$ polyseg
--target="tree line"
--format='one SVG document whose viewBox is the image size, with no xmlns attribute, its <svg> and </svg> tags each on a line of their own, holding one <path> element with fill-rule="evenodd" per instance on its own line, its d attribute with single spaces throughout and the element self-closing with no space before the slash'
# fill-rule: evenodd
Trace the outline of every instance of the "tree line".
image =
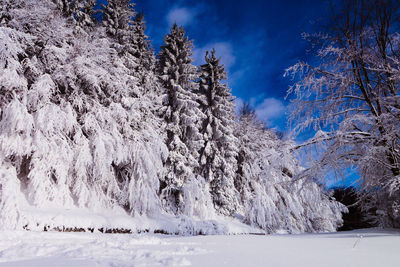
<svg viewBox="0 0 400 267">
<path fill-rule="evenodd" d="M 207 52 L 201 66 L 193 65 L 192 54 L 193 44 L 182 27 L 174 25 L 166 35 L 159 54 L 155 55 L 150 39 L 145 33 L 144 15 L 136 12 L 134 4 L 127 0 L 110 0 L 98 10 L 94 9 L 96 1 L 41 0 L 3 0 L 0 16 L 0 65 L 2 70 L 0 74 L 0 137 L 1 178 L 0 221 L 3 228 L 35 227 L 39 219 L 27 211 L 27 206 L 43 209 L 53 206 L 68 208 L 85 208 L 95 212 L 104 209 L 133 216 L 146 216 L 157 218 L 163 214 L 189 220 L 200 220 L 207 225 L 216 225 L 210 221 L 220 216 L 230 217 L 273 233 L 281 229 L 291 232 L 334 231 L 342 222 L 341 213 L 347 209 L 329 196 L 317 181 L 317 171 L 325 166 L 317 163 L 306 169 L 299 164 L 294 153 L 298 146 L 293 141 L 280 139 L 273 130 L 266 129 L 248 106 L 242 107 L 239 117 L 234 115 L 234 100 L 226 83 L 226 72 L 214 50 Z M 353 130 L 349 136 L 336 134 L 333 140 L 330 133 L 320 131 L 310 144 L 337 140 L 338 135 L 364 141 L 365 131 Z M 306 88 L 300 82 L 295 87 L 296 93 Z M 287 71 L 297 71 L 304 65 L 300 63 Z M 100 11 L 102 18 L 99 22 L 94 15 Z M 309 79 L 320 78 L 319 73 Z M 347 146 L 336 146 L 343 150 Z"/>
</svg>

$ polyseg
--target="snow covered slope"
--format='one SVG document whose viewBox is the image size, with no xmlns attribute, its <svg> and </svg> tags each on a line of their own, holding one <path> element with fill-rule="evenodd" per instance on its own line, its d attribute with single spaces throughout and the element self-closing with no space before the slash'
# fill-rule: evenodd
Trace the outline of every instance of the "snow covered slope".
<svg viewBox="0 0 400 267">
<path fill-rule="evenodd" d="M 0 266 L 388 266 L 398 266 L 399 258 L 398 250 L 400 246 L 400 232 L 374 229 L 324 234 L 278 235 L 252 235 L 206 236 L 179 237 L 147 234 L 143 235 L 101 234 L 79 233 L 38 232 L 0 232 Z"/>
</svg>

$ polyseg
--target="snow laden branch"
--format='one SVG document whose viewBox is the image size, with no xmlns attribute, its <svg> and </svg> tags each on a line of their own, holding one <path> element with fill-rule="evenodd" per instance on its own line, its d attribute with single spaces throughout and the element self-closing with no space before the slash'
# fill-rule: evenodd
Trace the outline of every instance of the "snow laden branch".
<svg viewBox="0 0 400 267">
<path fill-rule="evenodd" d="M 295 134 L 309 130 L 317 131 L 316 135 L 294 149 L 315 148 L 310 159 L 313 163 L 310 168 L 304 171 L 307 177 L 318 177 L 329 171 L 356 167 L 361 177 L 360 181 L 363 189 L 372 201 L 365 206 L 373 205 L 384 209 L 384 216 L 378 216 L 382 225 L 399 226 L 400 218 L 398 214 L 400 166 L 400 105 L 399 47 L 398 24 L 394 22 L 399 15 L 398 6 L 392 1 L 348 1 L 341 8 L 333 9 L 331 30 L 325 34 L 305 35 L 313 44 L 316 49 L 315 54 L 318 63 L 315 67 L 305 62 L 300 62 L 287 69 L 285 75 L 292 78 L 296 83 L 288 89 L 288 98 L 293 96 L 290 119 Z"/>
</svg>

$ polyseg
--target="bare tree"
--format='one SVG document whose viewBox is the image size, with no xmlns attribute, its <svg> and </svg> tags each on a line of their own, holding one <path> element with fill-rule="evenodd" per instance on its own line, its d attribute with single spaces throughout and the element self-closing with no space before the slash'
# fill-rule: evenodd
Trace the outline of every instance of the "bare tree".
<svg viewBox="0 0 400 267">
<path fill-rule="evenodd" d="M 287 93 L 295 96 L 292 106 L 290 121 L 298 124 L 293 130 L 298 133 L 311 127 L 317 131 L 317 135 L 296 148 L 312 147 L 317 149 L 318 158 L 302 175 L 316 177 L 330 169 L 338 171 L 354 165 L 360 173 L 363 191 L 379 195 L 380 203 L 385 202 L 377 214 L 383 214 L 384 220 L 383 225 L 400 226 L 399 205 L 400 169 L 400 36 L 398 32 L 399 2 L 387 0 L 352 0 L 343 2 L 336 6 L 332 5 L 332 18 L 329 29 L 324 33 L 303 36 L 311 41 L 316 50 L 318 65 L 312 65 L 305 62 L 299 62 L 286 70 L 286 74 L 297 80 Z M 377 202 L 373 205 L 381 206 Z"/>
</svg>

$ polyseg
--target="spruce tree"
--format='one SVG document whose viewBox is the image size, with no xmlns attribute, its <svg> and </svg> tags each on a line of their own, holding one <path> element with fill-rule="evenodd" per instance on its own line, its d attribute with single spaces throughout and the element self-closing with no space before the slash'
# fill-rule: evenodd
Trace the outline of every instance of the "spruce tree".
<svg viewBox="0 0 400 267">
<path fill-rule="evenodd" d="M 68 17 L 72 16 L 73 15 L 73 11 L 74 1 L 70 0 L 53 0 L 53 1 L 57 6 L 60 11 L 61 11 L 63 16 Z"/>
<path fill-rule="evenodd" d="M 134 23 L 133 18 L 135 17 L 136 13 L 134 9 L 134 4 L 130 3 L 130 0 L 108 0 L 108 5 L 102 5 L 103 9 L 102 11 L 103 15 L 103 24 L 106 28 L 106 31 L 108 35 L 116 39 L 121 45 L 125 44 L 129 42 L 130 30 L 131 25 Z"/>
<path fill-rule="evenodd" d="M 176 213 L 183 213 L 188 208 L 186 204 L 189 196 L 184 194 L 185 187 L 195 179 L 194 169 L 198 166 L 197 160 L 198 156 L 198 151 L 201 145 L 199 132 L 197 123 L 201 117 L 201 112 L 198 108 L 198 105 L 194 91 L 197 90 L 197 85 L 194 81 L 198 78 L 197 73 L 197 69 L 192 63 L 192 43 L 185 34 L 184 28 L 179 27 L 175 24 L 172 28 L 170 33 L 164 37 L 165 46 L 161 46 L 159 66 L 159 73 L 163 87 L 165 88 L 165 97 L 163 105 L 163 116 L 167 125 L 167 130 L 166 143 L 169 150 L 169 155 L 166 161 L 166 171 L 165 178 L 161 185 L 161 194 L 166 207 Z"/>
<path fill-rule="evenodd" d="M 7 1 L 5 0 L 0 2 L 1 6 L 0 7 L 0 25 L 2 26 L 7 24 L 11 19 L 10 11 L 11 7 L 14 7 L 14 9 L 16 5 L 13 1 L 7 0 Z"/>
<path fill-rule="evenodd" d="M 234 115 L 234 105 L 233 98 L 227 85 L 220 81 L 226 79 L 226 73 L 223 65 L 220 64 L 220 60 L 215 57 L 215 50 L 212 50 L 211 55 L 207 52 L 205 57 L 206 63 L 201 66 L 200 83 L 200 88 L 199 92 L 202 97 L 199 98 L 200 106 L 202 111 L 206 116 L 201 127 L 201 132 L 204 141 L 204 145 L 200 151 L 200 173 L 211 185 L 211 192 L 215 207 L 221 214 L 230 215 L 238 208 L 237 193 L 234 187 L 234 180 L 236 168 L 237 140 L 233 135 Z"/>
<path fill-rule="evenodd" d="M 75 32 L 82 32 L 82 30 L 86 30 L 94 27 L 95 23 L 94 16 L 94 11 L 93 9 L 96 3 L 96 0 L 53 0 L 61 14 L 71 22 L 75 25 Z"/>
<path fill-rule="evenodd" d="M 80 28 L 93 28 L 95 24 L 94 17 L 94 12 L 93 7 L 95 6 L 96 2 L 95 0 L 86 0 L 82 1 L 77 1 L 75 4 L 74 8 L 76 25 Z"/>
<path fill-rule="evenodd" d="M 143 94 L 152 93 L 159 93 L 159 83 L 156 77 L 156 61 L 154 51 L 152 48 L 151 42 L 148 37 L 145 33 L 145 26 L 144 15 L 140 13 L 136 15 L 134 22 L 132 26 L 131 43 L 132 47 L 133 55 L 136 59 L 137 64 L 134 75 L 138 78 L 138 85 L 142 90 Z M 153 97 L 154 95 L 150 96 Z"/>
<path fill-rule="evenodd" d="M 145 28 L 146 30 L 143 12 L 136 15 L 133 25 L 133 33 L 134 39 L 132 39 L 132 43 L 136 51 L 135 55 L 139 60 L 139 64 L 146 68 L 148 70 L 153 70 L 155 66 L 155 58 L 153 50 L 149 38 L 145 33 Z"/>
<path fill-rule="evenodd" d="M 128 0 L 109 0 L 107 5 L 102 5 L 103 9 L 102 11 L 103 15 L 103 26 L 105 27 L 105 31 L 110 41 L 110 47 L 116 51 L 123 64 L 129 71 L 130 82 L 127 86 L 130 96 L 138 97 L 140 94 L 139 90 L 135 90 L 140 86 L 137 70 L 139 67 L 138 60 L 136 56 L 136 49 L 133 40 L 137 39 L 133 30 L 134 28 L 134 17 L 136 16 L 136 12 L 134 8 L 135 5 Z"/>
</svg>

